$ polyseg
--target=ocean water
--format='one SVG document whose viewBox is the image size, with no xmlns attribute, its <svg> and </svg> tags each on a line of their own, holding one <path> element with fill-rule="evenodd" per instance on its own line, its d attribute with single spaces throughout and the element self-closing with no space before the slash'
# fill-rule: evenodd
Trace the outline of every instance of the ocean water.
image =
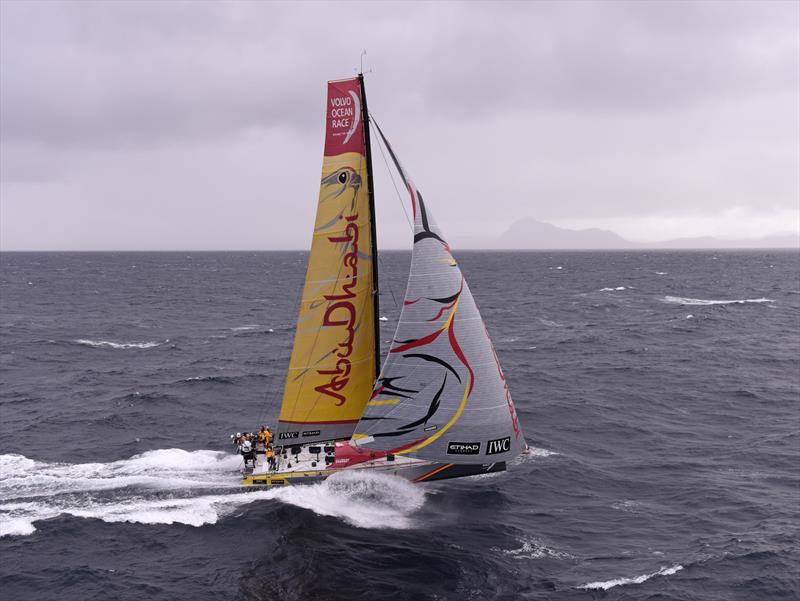
<svg viewBox="0 0 800 601">
<path fill-rule="evenodd" d="M 47 600 L 432 600 L 601 599 L 716 600 L 797 599 L 800 595 L 800 255 L 794 251 L 700 252 L 457 253 L 496 346 L 531 450 L 501 474 L 417 486 L 391 477 L 342 476 L 314 486 L 245 493 L 237 487 L 239 463 L 227 436 L 275 419 L 305 265 L 305 253 L 6 253 L 0 256 L 0 586 L 4 599 Z M 402 302 L 409 254 L 382 254 L 381 338 L 387 348 Z"/>
</svg>

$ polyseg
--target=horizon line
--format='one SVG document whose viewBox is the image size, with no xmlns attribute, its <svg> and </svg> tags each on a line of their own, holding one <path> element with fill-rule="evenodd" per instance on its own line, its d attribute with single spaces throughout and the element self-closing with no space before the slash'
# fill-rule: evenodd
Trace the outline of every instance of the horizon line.
<svg viewBox="0 0 800 601">
<path fill-rule="evenodd" d="M 472 252 L 552 252 L 556 251 L 573 252 L 611 251 L 615 252 L 646 251 L 660 250 L 667 251 L 720 251 L 791 250 L 800 251 L 800 243 L 796 246 L 767 246 L 761 247 L 755 246 L 691 247 L 642 246 L 632 247 L 604 247 L 502 248 L 463 247 L 454 249 L 455 252 L 467 251 Z M 128 253 L 189 253 L 193 252 L 200 253 L 216 252 L 221 253 L 268 252 L 298 252 L 309 253 L 310 249 L 293 248 L 223 249 L 196 249 L 0 249 L 0 253 Z M 411 252 L 413 248 L 384 248 L 379 252 Z"/>
</svg>

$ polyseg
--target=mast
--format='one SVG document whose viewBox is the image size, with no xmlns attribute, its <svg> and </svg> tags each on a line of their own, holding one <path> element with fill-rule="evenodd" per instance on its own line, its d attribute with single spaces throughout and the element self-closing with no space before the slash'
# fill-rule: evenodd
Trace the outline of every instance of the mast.
<svg viewBox="0 0 800 601">
<path fill-rule="evenodd" d="M 381 357 L 380 352 L 379 289 L 378 250 L 376 231 L 376 222 L 374 196 L 374 188 L 373 171 L 371 157 L 370 128 L 370 122 L 365 89 L 363 73 L 359 73 L 358 78 L 361 93 L 362 107 L 362 121 L 364 129 L 365 148 L 367 167 L 368 194 L 372 247 L 372 263 L 374 287 L 373 297 L 374 341 L 375 369 L 376 379 L 380 376 Z"/>
</svg>

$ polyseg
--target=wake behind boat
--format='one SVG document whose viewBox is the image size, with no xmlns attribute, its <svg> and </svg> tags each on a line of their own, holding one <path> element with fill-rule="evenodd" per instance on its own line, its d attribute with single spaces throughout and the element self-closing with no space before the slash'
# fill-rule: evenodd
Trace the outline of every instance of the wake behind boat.
<svg viewBox="0 0 800 601">
<path fill-rule="evenodd" d="M 506 470 L 506 462 L 525 450 L 526 445 L 502 368 L 466 281 L 430 211 L 384 135 L 367 110 L 363 74 L 355 78 L 328 82 L 325 150 L 315 226 L 292 351 L 275 436 L 262 437 L 262 441 L 245 441 L 245 486 L 266 486 L 316 482 L 342 470 L 377 470 L 418 482 L 475 475 Z M 414 224 L 412 262 L 399 322 L 388 354 L 380 370 L 378 263 L 369 123 L 373 124 L 409 195 Z"/>
</svg>

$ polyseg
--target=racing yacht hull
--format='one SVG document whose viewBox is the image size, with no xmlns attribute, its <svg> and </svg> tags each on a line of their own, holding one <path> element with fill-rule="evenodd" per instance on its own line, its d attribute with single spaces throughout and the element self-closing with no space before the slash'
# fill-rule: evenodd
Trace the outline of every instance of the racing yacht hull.
<svg viewBox="0 0 800 601">
<path fill-rule="evenodd" d="M 246 488 L 262 488 L 267 487 L 317 483 L 339 472 L 352 472 L 364 471 L 401 477 L 412 482 L 426 482 L 505 471 L 506 465 L 505 461 L 483 464 L 462 464 L 428 461 L 411 458 L 401 455 L 397 456 L 371 453 L 366 457 L 356 451 L 348 443 L 336 442 L 333 453 L 326 454 L 308 451 L 327 447 L 302 446 L 297 453 L 290 452 L 278 456 L 276 468 L 271 470 L 264 455 L 258 455 L 253 468 L 245 472 L 242 484 Z M 320 464 L 327 465 L 320 469 Z"/>
</svg>

